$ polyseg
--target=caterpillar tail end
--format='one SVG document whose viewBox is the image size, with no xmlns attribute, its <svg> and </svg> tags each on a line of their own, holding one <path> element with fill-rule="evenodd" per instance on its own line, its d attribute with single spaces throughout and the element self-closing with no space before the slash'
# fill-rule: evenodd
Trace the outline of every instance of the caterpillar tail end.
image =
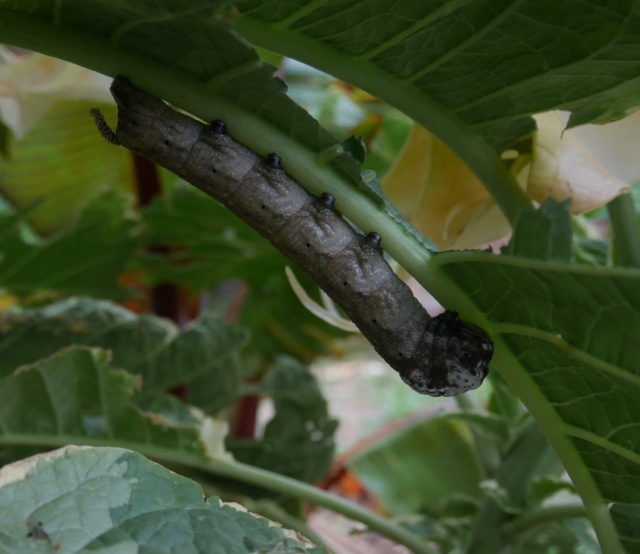
<svg viewBox="0 0 640 554">
<path fill-rule="evenodd" d="M 456 312 L 448 311 L 430 320 L 423 336 L 423 341 L 418 350 L 415 363 L 401 371 L 401 377 L 414 391 L 433 396 L 454 396 L 478 388 L 488 374 L 490 362 L 493 356 L 494 346 L 490 337 L 484 330 L 477 326 L 459 319 Z"/>
</svg>

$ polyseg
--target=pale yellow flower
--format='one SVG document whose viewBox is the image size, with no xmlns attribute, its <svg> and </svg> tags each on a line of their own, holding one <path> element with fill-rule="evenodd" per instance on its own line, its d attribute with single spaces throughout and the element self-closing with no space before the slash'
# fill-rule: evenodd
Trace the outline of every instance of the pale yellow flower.
<svg viewBox="0 0 640 554">
<path fill-rule="evenodd" d="M 388 198 L 415 227 L 442 249 L 463 249 L 481 245 L 505 236 L 510 232 L 509 224 L 496 205 L 491 196 L 469 168 L 447 147 L 437 138 L 420 126 L 414 125 L 410 136 L 399 158 L 383 179 L 382 186 Z"/>
<path fill-rule="evenodd" d="M 571 213 L 584 213 L 604 205 L 619 195 L 630 192 L 630 186 L 640 179 L 640 111 L 620 121 L 604 125 L 586 125 L 565 131 L 568 114 L 548 112 L 535 116 L 539 131 L 533 137 L 532 154 L 519 157 L 512 166 L 522 187 L 534 202 L 540 203 L 550 197 L 560 201 L 572 198 Z M 478 247 L 503 238 L 510 233 L 510 226 L 487 191 L 475 176 L 449 148 L 418 125 L 414 125 L 412 132 L 399 158 L 383 180 L 382 185 L 389 199 L 414 226 L 443 249 L 461 249 Z M 518 152 L 504 152 L 505 159 Z"/>
<path fill-rule="evenodd" d="M 560 201 L 571 199 L 571 212 L 576 214 L 588 212 L 605 204 L 621 194 L 630 192 L 630 185 L 640 178 L 640 158 L 637 153 L 640 143 L 640 112 L 623 120 L 606 125 L 586 125 L 570 130 L 565 130 L 568 113 L 549 112 L 535 116 L 538 129 L 533 145 L 533 156 L 527 179 L 527 194 L 539 203 L 550 197 Z"/>
<path fill-rule="evenodd" d="M 17 138 L 21 139 L 52 107 L 59 99 L 81 99 L 108 102 L 112 101 L 109 91 L 110 78 L 73 64 L 37 53 L 20 53 L 5 47 L 0 47 L 0 55 L 4 62 L 0 67 L 0 118 L 12 131 Z"/>
</svg>

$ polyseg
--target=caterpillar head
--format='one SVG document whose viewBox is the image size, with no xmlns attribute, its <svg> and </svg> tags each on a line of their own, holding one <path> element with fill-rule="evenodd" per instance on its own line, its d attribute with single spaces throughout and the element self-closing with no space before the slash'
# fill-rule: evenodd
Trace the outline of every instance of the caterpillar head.
<svg viewBox="0 0 640 554">
<path fill-rule="evenodd" d="M 424 333 L 422 341 L 412 359 L 415 363 L 401 372 L 402 379 L 413 389 L 420 393 L 435 396 L 454 396 L 478 388 L 488 373 L 488 366 L 493 354 L 493 343 L 487 333 L 479 327 L 458 319 L 456 313 L 448 311 L 430 320 Z"/>
</svg>

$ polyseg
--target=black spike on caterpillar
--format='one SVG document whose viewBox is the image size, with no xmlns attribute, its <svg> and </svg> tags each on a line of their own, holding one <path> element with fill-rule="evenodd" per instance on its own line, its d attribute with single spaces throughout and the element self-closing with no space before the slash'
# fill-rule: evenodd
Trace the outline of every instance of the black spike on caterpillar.
<svg viewBox="0 0 640 554">
<path fill-rule="evenodd" d="M 219 201 L 262 235 L 308 274 L 348 315 L 376 350 L 410 387 L 420 393 L 435 396 L 452 396 L 477 388 L 488 373 L 488 365 L 493 353 L 493 344 L 486 332 L 474 325 L 460 320 L 455 312 L 448 311 L 435 318 L 430 317 L 405 284 L 393 271 L 384 258 L 380 247 L 382 239 L 377 233 L 359 235 L 334 208 L 335 198 L 327 192 L 318 197 L 311 194 L 285 172 L 280 156 L 270 153 L 265 159 L 228 136 L 225 122 L 217 120 L 207 125 L 174 110 L 162 101 L 136 88 L 126 78 L 116 78 L 110 88 L 118 107 L 118 122 L 115 134 L 99 114 L 94 114 L 99 129 L 110 142 L 118 143 L 170 170 Z"/>
</svg>

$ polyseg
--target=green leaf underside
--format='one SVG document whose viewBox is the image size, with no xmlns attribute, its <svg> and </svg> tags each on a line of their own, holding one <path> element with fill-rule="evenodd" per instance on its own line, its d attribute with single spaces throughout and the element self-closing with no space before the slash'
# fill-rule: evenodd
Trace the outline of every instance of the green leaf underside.
<svg viewBox="0 0 640 554">
<path fill-rule="evenodd" d="M 503 254 L 545 261 L 558 262 L 570 262 L 572 255 L 572 233 L 569 209 L 570 201 L 560 203 L 549 198 L 537 211 L 523 211 L 518 218 L 510 242 L 503 250 Z"/>
<path fill-rule="evenodd" d="M 53 552 L 59 550 L 66 553 L 94 552 L 105 554 L 110 553 L 168 554 L 174 552 L 189 554 L 212 554 L 268 552 L 307 552 L 319 554 L 323 551 L 303 538 L 268 521 L 245 511 L 239 505 L 223 504 L 215 496 L 205 500 L 204 493 L 199 485 L 164 468 L 131 451 L 118 448 L 90 448 L 68 447 L 37 458 L 31 458 L 4 469 L 0 474 L 0 549 L 4 554 L 22 554 L 26 552 Z"/>
<path fill-rule="evenodd" d="M 531 114 L 558 108 L 573 111 L 572 125 L 622 118 L 627 110 L 640 102 L 638 87 L 640 71 L 636 61 L 640 55 L 640 11 L 633 0 L 611 3 L 577 0 L 502 0 L 448 1 L 434 0 L 404 4 L 401 10 L 394 0 L 363 1 L 331 0 L 314 4 L 305 0 L 283 3 L 276 1 L 250 0 L 240 4 L 239 29 L 252 40 L 262 36 L 265 40 L 278 33 L 280 42 L 291 48 L 283 53 L 312 63 L 366 89 L 393 105 L 402 105 L 403 99 L 392 96 L 394 88 L 399 96 L 408 91 L 450 112 L 493 144 L 505 146 L 533 129 Z M 429 129 L 431 121 L 420 117 L 420 106 L 402 110 Z M 386 83 L 377 89 L 382 75 Z M 359 64 L 356 72 L 351 64 Z"/>
<path fill-rule="evenodd" d="M 89 294 L 116 297 L 124 297 L 125 291 L 117 286 L 117 278 L 124 268 L 136 245 L 134 233 L 136 222 L 127 213 L 127 199 L 118 193 L 107 193 L 94 199 L 79 215 L 77 221 L 64 231 L 50 238 L 41 240 L 26 237 L 23 225 L 29 209 L 17 214 L 6 213 L 0 214 L 0 286 L 18 294 L 27 294 L 48 289 L 65 294 Z"/>
<path fill-rule="evenodd" d="M 116 45 L 124 51 L 129 50 L 154 62 L 165 64 L 175 75 L 201 83 L 211 97 L 212 106 L 197 114 L 207 120 L 213 119 L 227 101 L 250 113 L 256 114 L 271 127 L 291 137 L 318 153 L 334 146 L 339 142 L 320 127 L 305 111 L 290 100 L 273 77 L 274 67 L 261 63 L 254 49 L 242 41 L 228 28 L 218 14 L 219 7 L 206 0 L 198 0 L 183 7 L 171 2 L 160 2 L 154 5 L 139 5 L 127 2 L 112 2 L 104 0 L 89 5 L 73 1 L 63 2 L 54 15 L 48 2 L 36 2 L 27 8 L 3 3 L 2 9 L 16 13 L 26 13 L 33 19 L 74 30 L 95 40 L 104 40 L 106 45 Z M 333 161 L 357 187 L 360 183 L 358 166 L 349 155 L 339 155 Z M 268 145 L 261 144 L 256 149 L 265 155 L 268 151 Z M 136 81 L 136 74 L 126 74 L 132 79 Z"/>
<path fill-rule="evenodd" d="M 113 353 L 113 365 L 134 373 L 142 378 L 141 394 L 150 395 L 207 374 L 218 386 L 210 402 L 218 398 L 218 404 L 226 405 L 236 397 L 240 376 L 232 358 L 246 341 L 246 334 L 238 328 L 207 316 L 193 322 L 181 332 L 168 320 L 149 314 L 139 316 L 113 303 L 85 298 L 71 298 L 42 308 L 16 309 L 0 314 L 0 376 L 7 376 L 20 365 L 33 363 L 71 344 L 84 345 L 111 349 Z"/>
<path fill-rule="evenodd" d="M 511 362 L 500 368 L 505 379 L 523 400 L 556 449 L 560 443 L 559 453 L 588 509 L 611 503 L 610 514 L 626 547 L 632 552 L 640 539 L 640 531 L 636 526 L 632 531 L 626 521 L 640 510 L 640 420 L 640 376 L 637 359 L 637 342 L 640 335 L 640 272 L 620 269 L 605 270 L 536 262 L 505 256 L 494 258 L 481 254 L 455 254 L 437 255 L 434 261 L 454 281 L 465 284 L 474 301 L 493 324 L 499 357 L 502 346 L 511 353 Z M 591 481 L 578 478 L 585 469 Z"/>
</svg>

